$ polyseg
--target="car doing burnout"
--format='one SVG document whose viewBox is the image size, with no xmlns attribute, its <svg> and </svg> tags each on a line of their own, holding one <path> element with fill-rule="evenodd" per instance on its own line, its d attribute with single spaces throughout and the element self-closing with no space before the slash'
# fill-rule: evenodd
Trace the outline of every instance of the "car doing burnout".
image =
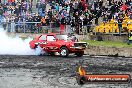
<svg viewBox="0 0 132 88">
<path fill-rule="evenodd" d="M 77 42 L 73 41 L 69 38 L 68 37 L 67 35 L 57 34 L 44 34 L 36 37 L 31 41 L 29 43 L 31 49 L 37 49 L 39 47 L 45 52 L 51 55 L 55 55 L 55 52 L 58 52 L 61 56 L 66 57 L 70 54 L 73 53 L 79 57 L 83 56 L 84 52 L 85 48 L 86 50 L 87 44 L 86 42 Z"/>
</svg>

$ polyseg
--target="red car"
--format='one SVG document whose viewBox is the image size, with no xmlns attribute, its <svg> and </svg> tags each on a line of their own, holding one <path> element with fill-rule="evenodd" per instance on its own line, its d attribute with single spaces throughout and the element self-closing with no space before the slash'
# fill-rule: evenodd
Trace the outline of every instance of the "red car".
<svg viewBox="0 0 132 88">
<path fill-rule="evenodd" d="M 68 37 L 67 35 L 57 34 L 43 34 L 45 35 L 41 35 L 37 37 L 36 37 L 31 41 L 29 42 L 31 50 L 32 49 L 37 49 L 38 47 L 40 48 L 45 52 L 51 55 L 55 55 L 55 52 L 58 52 L 61 56 L 66 57 L 71 53 L 76 53 L 74 54 L 80 57 L 83 56 L 84 52 L 85 48 L 86 50 L 87 44 L 86 42 L 76 42 L 69 38 Z"/>
</svg>

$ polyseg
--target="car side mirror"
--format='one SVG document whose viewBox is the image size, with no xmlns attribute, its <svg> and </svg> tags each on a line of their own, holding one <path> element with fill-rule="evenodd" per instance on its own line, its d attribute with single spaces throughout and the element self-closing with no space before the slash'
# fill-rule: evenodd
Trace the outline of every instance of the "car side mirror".
<svg viewBox="0 0 132 88">
<path fill-rule="evenodd" d="M 56 41 L 56 39 L 52 39 L 55 41 Z"/>
</svg>

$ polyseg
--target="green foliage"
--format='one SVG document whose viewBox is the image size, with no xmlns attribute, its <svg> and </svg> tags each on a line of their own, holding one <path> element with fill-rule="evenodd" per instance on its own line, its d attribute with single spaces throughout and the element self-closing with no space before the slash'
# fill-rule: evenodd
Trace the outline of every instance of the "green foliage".
<svg viewBox="0 0 132 88">
<path fill-rule="evenodd" d="M 128 45 L 126 44 L 128 43 L 119 42 L 105 41 L 101 41 L 87 40 L 82 40 L 85 42 L 89 43 L 90 46 L 100 46 L 111 47 L 124 48 L 122 47 L 127 48 L 132 48 L 132 44 Z"/>
</svg>

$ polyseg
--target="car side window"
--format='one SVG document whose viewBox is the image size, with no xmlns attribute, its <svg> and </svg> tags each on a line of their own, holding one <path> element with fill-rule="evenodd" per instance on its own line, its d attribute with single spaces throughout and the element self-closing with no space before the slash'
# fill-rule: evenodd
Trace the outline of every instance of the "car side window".
<svg viewBox="0 0 132 88">
<path fill-rule="evenodd" d="M 54 36 L 47 36 L 47 41 L 55 41 L 55 40 Z"/>
<path fill-rule="evenodd" d="M 46 40 L 46 35 L 42 35 L 39 39 L 40 40 Z"/>
</svg>

